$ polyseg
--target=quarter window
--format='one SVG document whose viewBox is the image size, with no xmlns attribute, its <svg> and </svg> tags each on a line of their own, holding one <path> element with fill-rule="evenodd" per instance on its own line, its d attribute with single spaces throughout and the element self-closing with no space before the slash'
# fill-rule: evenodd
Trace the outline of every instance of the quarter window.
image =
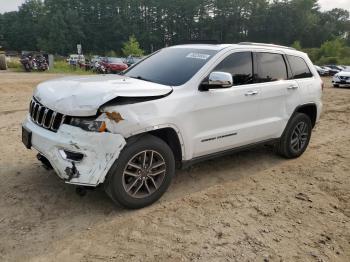
<svg viewBox="0 0 350 262">
<path fill-rule="evenodd" d="M 255 75 L 255 82 L 261 83 L 262 82 L 269 82 L 273 81 L 284 80 L 288 78 L 287 73 L 287 69 L 286 64 L 282 55 L 281 54 L 265 53 L 255 53 L 255 57 L 257 66 L 257 72 Z"/>
<path fill-rule="evenodd" d="M 233 84 L 236 85 L 240 85 L 249 84 L 253 83 L 253 70 L 252 57 L 251 52 L 237 52 L 239 53 L 234 53 L 225 58 L 219 65 L 218 64 L 214 70 L 214 71 L 218 71 L 225 72 L 232 74 L 233 80 Z"/>
<path fill-rule="evenodd" d="M 300 57 L 295 56 L 287 55 L 288 60 L 291 67 L 291 69 L 293 73 L 293 79 L 308 78 L 313 76 L 309 68 L 304 60 Z"/>
</svg>

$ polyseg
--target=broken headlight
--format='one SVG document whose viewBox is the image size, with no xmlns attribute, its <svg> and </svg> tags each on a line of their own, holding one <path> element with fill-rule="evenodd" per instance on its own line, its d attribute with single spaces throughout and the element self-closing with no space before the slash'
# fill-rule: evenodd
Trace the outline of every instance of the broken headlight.
<svg viewBox="0 0 350 262">
<path fill-rule="evenodd" d="M 105 132 L 106 130 L 106 123 L 103 121 L 97 121 L 93 119 L 86 118 L 72 117 L 69 124 L 73 126 L 78 127 L 86 131 L 97 132 Z"/>
</svg>

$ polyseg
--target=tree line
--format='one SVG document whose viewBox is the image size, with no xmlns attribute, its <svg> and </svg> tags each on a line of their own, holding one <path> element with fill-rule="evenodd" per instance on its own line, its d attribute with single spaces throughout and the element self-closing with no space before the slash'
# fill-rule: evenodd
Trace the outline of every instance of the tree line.
<svg viewBox="0 0 350 262">
<path fill-rule="evenodd" d="M 314 48 L 319 47 L 325 42 L 340 38 L 348 46 L 350 42 L 350 28 L 349 11 L 337 8 L 330 11 L 322 12 L 316 0 L 286 0 L 280 1 L 256 0 L 84 0 L 27 0 L 17 11 L 0 14 L 0 35 L 4 41 L 4 47 L 8 50 L 43 50 L 51 53 L 65 55 L 76 51 L 76 44 L 81 43 L 85 53 L 105 54 L 113 50 L 119 52 L 131 35 L 135 36 L 139 42 L 142 49 L 149 53 L 165 46 L 197 41 L 210 41 L 220 43 L 235 43 L 243 41 L 265 42 L 286 45 L 291 45 L 296 42 L 304 48 Z"/>
</svg>

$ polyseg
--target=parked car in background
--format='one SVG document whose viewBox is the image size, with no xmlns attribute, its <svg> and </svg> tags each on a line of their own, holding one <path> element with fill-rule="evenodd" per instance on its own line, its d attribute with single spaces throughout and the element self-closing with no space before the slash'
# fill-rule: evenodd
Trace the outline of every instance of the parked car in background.
<svg viewBox="0 0 350 262">
<path fill-rule="evenodd" d="M 350 87 L 350 69 L 346 69 L 340 72 L 339 72 L 333 76 L 332 83 L 334 87 Z"/>
<path fill-rule="evenodd" d="M 342 71 L 344 68 L 340 66 L 331 64 L 332 65 L 324 65 L 332 69 Z"/>
<path fill-rule="evenodd" d="M 132 65 L 137 63 L 143 59 L 143 57 L 138 57 L 128 56 L 125 60 L 124 62 L 130 67 Z"/>
<path fill-rule="evenodd" d="M 67 62 L 71 65 L 72 65 L 76 66 L 79 63 L 85 63 L 85 59 L 84 55 L 72 54 L 67 58 Z"/>
<path fill-rule="evenodd" d="M 92 64 L 90 60 L 87 59 L 86 58 L 84 62 L 78 62 L 78 64 L 80 68 L 85 70 L 88 71 L 92 69 Z"/>
<path fill-rule="evenodd" d="M 338 69 L 334 69 L 327 66 L 323 66 L 320 68 L 327 70 L 328 70 L 330 76 L 332 76 L 341 71 Z"/>
<path fill-rule="evenodd" d="M 330 72 L 329 74 L 329 70 L 322 68 L 319 66 L 315 65 L 315 67 L 317 71 L 320 76 L 329 76 Z"/>
<path fill-rule="evenodd" d="M 105 69 L 106 73 L 118 73 L 127 69 L 128 67 L 128 66 L 124 61 L 122 58 L 106 57 L 107 58 L 103 58 L 100 63 Z"/>
<path fill-rule="evenodd" d="M 336 66 L 342 70 L 345 70 L 346 68 L 346 66 L 342 65 L 338 65 Z"/>
</svg>

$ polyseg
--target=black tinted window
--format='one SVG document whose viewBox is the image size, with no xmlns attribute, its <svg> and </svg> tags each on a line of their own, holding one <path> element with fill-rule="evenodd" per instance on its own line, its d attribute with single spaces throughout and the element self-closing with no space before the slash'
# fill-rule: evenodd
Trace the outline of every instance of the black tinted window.
<svg viewBox="0 0 350 262">
<path fill-rule="evenodd" d="M 252 83 L 253 75 L 252 57 L 250 52 L 241 52 L 239 53 L 235 53 L 230 55 L 221 62 L 214 70 L 214 71 L 218 71 L 225 72 L 232 74 L 233 80 L 234 85 L 239 85 L 248 84 Z"/>
<path fill-rule="evenodd" d="M 293 79 L 307 78 L 313 76 L 308 67 L 305 61 L 301 58 L 296 56 L 292 56 L 288 55 L 287 57 L 293 74 Z"/>
<path fill-rule="evenodd" d="M 189 48 L 165 48 L 153 55 L 130 68 L 125 74 L 127 76 L 166 85 L 177 86 L 184 84 L 194 76 L 217 52 L 216 50 L 197 49 Z"/>
<path fill-rule="evenodd" d="M 266 53 L 256 53 L 255 56 L 256 61 L 257 65 L 257 72 L 255 76 L 255 77 L 256 82 L 266 82 L 282 80 L 287 79 L 287 68 L 284 60 L 282 55 L 278 54 Z"/>
</svg>

